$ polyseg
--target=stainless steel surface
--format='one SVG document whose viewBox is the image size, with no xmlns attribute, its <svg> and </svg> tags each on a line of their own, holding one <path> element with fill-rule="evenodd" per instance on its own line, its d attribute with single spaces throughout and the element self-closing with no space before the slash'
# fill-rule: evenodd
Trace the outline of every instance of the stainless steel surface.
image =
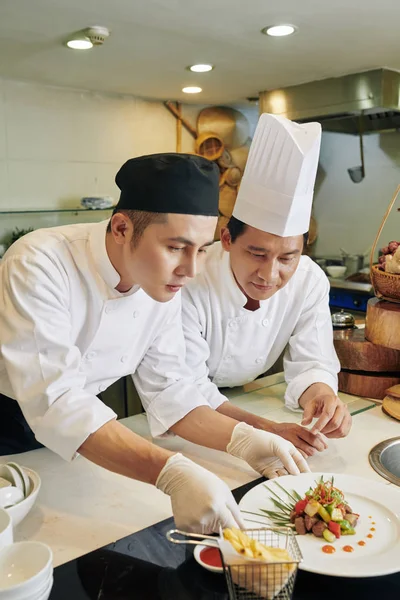
<svg viewBox="0 0 400 600">
<path fill-rule="evenodd" d="M 369 460 L 371 465 L 377 473 L 395 485 L 400 486 L 400 437 L 392 438 L 378 444 L 370 451 Z"/>
<path fill-rule="evenodd" d="M 295 121 L 304 122 L 316 120 L 321 122 L 324 130 L 359 135 L 359 117 L 363 112 L 363 133 L 400 128 L 400 73 L 383 68 L 335 78 L 331 78 L 276 90 L 260 92 L 260 112 L 268 112 L 274 114 L 280 114 Z"/>
<path fill-rule="evenodd" d="M 353 328 L 355 324 L 355 320 L 352 314 L 346 312 L 342 309 L 341 311 L 336 313 L 332 314 L 331 319 L 332 317 L 332 323 L 335 328 L 345 329 L 346 328 Z"/>
<path fill-rule="evenodd" d="M 330 284 L 331 288 L 338 288 L 350 290 L 355 291 L 370 293 L 372 294 L 373 288 L 372 284 L 368 283 L 363 283 L 348 281 L 341 279 L 328 277 Z"/>
</svg>

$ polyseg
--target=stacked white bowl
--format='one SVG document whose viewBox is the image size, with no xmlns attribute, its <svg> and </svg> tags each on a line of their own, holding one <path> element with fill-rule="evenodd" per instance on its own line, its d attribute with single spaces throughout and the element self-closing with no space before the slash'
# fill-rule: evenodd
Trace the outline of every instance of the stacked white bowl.
<svg viewBox="0 0 400 600">
<path fill-rule="evenodd" d="M 48 600 L 53 583 L 53 557 L 51 549 L 46 545 L 40 542 L 28 541 L 13 543 L 13 528 L 28 514 L 36 499 L 40 486 L 40 479 L 37 473 L 13 463 L 7 463 L 7 465 L 0 465 L 0 600 Z"/>
<path fill-rule="evenodd" d="M 31 541 L 23 541 L 6 546 L 0 550 L 0 600 L 47 600 L 50 595 L 53 583 L 53 558 L 51 549 L 46 545 L 39 542 Z"/>
</svg>

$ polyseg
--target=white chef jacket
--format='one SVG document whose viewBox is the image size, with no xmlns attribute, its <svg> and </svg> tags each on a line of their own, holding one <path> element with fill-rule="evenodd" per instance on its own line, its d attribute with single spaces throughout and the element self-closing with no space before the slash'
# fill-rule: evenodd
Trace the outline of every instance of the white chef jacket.
<svg viewBox="0 0 400 600">
<path fill-rule="evenodd" d="M 333 332 L 328 300 L 329 282 L 322 269 L 307 256 L 301 256 L 297 270 L 287 284 L 270 298 L 260 302 L 260 308 L 253 312 L 244 309 L 247 299 L 238 286 L 231 271 L 229 253 L 225 252 L 218 242 L 208 252 L 205 267 L 201 273 L 182 290 L 182 316 L 186 345 L 186 362 L 193 372 L 202 393 L 215 410 L 226 399 L 217 388 L 239 386 L 252 381 L 272 367 L 286 347 L 284 362 L 285 377 L 288 385 L 284 401 L 289 408 L 299 409 L 298 399 L 311 384 L 318 382 L 326 383 L 337 393 L 337 373 L 341 369 L 333 346 Z"/>
<path fill-rule="evenodd" d="M 193 382 L 193 378 L 184 362 L 185 350 L 181 321 L 181 299 L 179 293 L 167 303 L 156 302 L 137 286 L 126 293 L 116 291 L 120 278 L 108 257 L 105 244 L 107 221 L 100 223 L 71 225 L 35 231 L 17 241 L 7 252 L 0 265 L 0 392 L 18 401 L 24 416 L 39 442 L 68 460 L 76 456 L 76 451 L 89 435 L 117 415 L 95 396 L 121 377 L 132 374 L 146 410 L 153 437 L 162 435 L 175 423 L 196 407 L 208 404 Z"/>
</svg>

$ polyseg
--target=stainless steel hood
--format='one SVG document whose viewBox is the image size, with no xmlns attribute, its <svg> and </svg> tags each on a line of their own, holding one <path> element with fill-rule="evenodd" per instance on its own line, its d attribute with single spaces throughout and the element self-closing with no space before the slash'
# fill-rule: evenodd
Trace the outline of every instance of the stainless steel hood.
<svg viewBox="0 0 400 600">
<path fill-rule="evenodd" d="M 269 112 L 273 114 L 280 114 L 298 122 L 317 121 L 321 122 L 324 130 L 352 134 L 359 134 L 359 116 L 363 113 L 363 133 L 367 133 L 392 129 L 400 129 L 400 72 L 382 68 L 375 70 L 316 81 L 299 85 L 260 93 L 260 112 Z"/>
</svg>

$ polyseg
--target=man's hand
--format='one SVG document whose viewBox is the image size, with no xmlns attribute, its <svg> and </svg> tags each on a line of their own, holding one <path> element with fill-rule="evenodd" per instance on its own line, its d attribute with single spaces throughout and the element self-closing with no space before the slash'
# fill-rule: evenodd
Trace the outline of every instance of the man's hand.
<svg viewBox="0 0 400 600">
<path fill-rule="evenodd" d="M 275 434 L 257 429 L 243 422 L 236 425 L 233 431 L 231 440 L 226 449 L 229 454 L 244 460 L 255 470 L 266 477 L 271 477 L 271 470 L 275 471 L 275 468 L 271 469 L 271 459 L 278 459 L 281 461 L 283 468 L 293 475 L 297 475 L 301 472 L 309 472 L 310 470 L 305 460 L 299 451 L 290 442 Z"/>
<path fill-rule="evenodd" d="M 185 531 L 197 532 L 205 534 L 219 531 L 219 528 L 234 527 L 245 528 L 241 517 L 240 510 L 236 503 L 231 492 L 226 484 L 214 474 L 180 454 L 175 454 L 167 461 L 156 482 L 157 488 L 170 496 L 176 527 Z"/>
<path fill-rule="evenodd" d="M 329 438 L 337 438 L 344 437 L 349 433 L 352 422 L 351 416 L 346 406 L 338 397 L 329 386 L 321 383 L 317 383 L 312 385 L 304 392 L 299 401 L 300 405 L 304 410 L 302 425 L 309 425 L 315 417 L 318 419 L 310 431 L 315 434 L 322 433 Z"/>
<path fill-rule="evenodd" d="M 273 433 L 282 437 L 289 441 L 306 457 L 312 456 L 317 452 L 323 452 L 328 446 L 322 436 L 317 433 L 314 433 L 308 429 L 299 425 L 292 423 L 274 423 Z"/>
</svg>

